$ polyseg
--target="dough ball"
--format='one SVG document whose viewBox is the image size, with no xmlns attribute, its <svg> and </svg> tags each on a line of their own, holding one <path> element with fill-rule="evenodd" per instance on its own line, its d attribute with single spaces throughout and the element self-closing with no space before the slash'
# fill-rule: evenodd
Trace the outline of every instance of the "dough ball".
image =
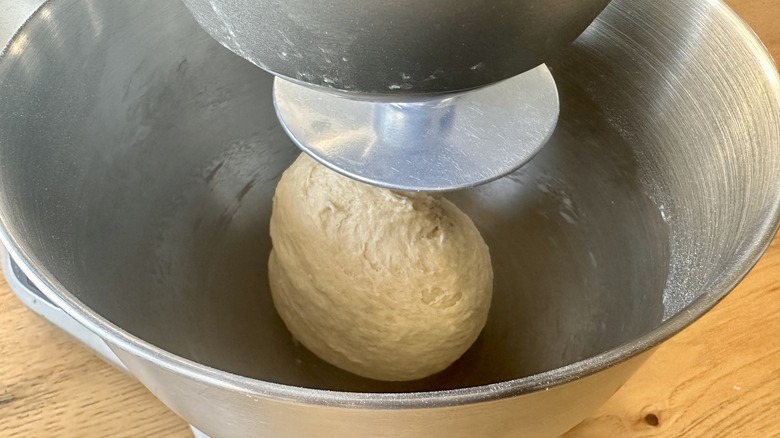
<svg viewBox="0 0 780 438">
<path fill-rule="evenodd" d="M 303 154 L 283 175 L 276 189 L 270 226 L 273 248 L 269 261 L 270 286 L 276 309 L 290 331 L 301 343 L 325 361 L 358 375 L 379 380 L 398 381 L 419 379 L 445 369 L 463 354 L 476 339 L 486 322 L 492 294 L 493 272 L 488 248 L 471 219 L 446 199 L 426 194 L 396 192 L 364 184 L 335 173 Z"/>
</svg>

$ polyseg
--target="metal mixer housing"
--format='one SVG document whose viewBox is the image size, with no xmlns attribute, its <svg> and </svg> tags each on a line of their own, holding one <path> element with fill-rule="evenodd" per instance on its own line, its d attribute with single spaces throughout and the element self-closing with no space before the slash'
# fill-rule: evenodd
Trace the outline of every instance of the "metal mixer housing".
<svg viewBox="0 0 780 438">
<path fill-rule="evenodd" d="M 440 0 L 336 0 L 322 1 L 300 0 L 183 0 L 200 25 L 223 46 L 277 76 L 341 93 L 400 96 L 448 93 L 481 87 L 522 73 L 543 63 L 577 38 L 607 5 L 610 0 L 568 0 L 553 2 L 542 0 L 505 0 L 486 2 L 479 0 L 444 1 Z"/>
</svg>

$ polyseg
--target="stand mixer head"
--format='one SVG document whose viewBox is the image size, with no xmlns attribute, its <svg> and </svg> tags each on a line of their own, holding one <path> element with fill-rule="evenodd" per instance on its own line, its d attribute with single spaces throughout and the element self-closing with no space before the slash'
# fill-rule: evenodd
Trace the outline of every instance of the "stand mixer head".
<svg viewBox="0 0 780 438">
<path fill-rule="evenodd" d="M 510 173 L 529 161 L 548 140 L 556 125 L 559 112 L 558 95 L 553 77 L 543 63 L 574 41 L 607 5 L 610 0 L 569 0 L 551 3 L 543 0 L 501 0 L 486 6 L 482 1 L 401 0 L 370 2 L 359 0 L 333 0 L 326 2 L 303 0 L 183 0 L 201 26 L 219 43 L 275 76 L 274 102 L 281 124 L 296 144 L 319 162 L 347 176 L 382 187 L 420 191 L 445 191 L 477 186 Z"/>
</svg>

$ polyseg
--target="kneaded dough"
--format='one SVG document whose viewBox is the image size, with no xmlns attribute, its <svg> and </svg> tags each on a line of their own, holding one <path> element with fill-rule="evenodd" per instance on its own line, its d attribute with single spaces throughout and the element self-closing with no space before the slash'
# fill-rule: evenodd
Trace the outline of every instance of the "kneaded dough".
<svg viewBox="0 0 780 438">
<path fill-rule="evenodd" d="M 276 189 L 270 226 L 273 248 L 269 261 L 270 287 L 277 311 L 294 337 L 325 361 L 361 376 L 380 380 L 401 381 L 423 378 L 447 368 L 469 348 L 485 325 L 492 296 L 493 272 L 488 248 L 471 219 L 446 199 L 425 194 L 397 192 L 364 184 L 335 173 L 302 154 L 283 175 Z"/>
</svg>

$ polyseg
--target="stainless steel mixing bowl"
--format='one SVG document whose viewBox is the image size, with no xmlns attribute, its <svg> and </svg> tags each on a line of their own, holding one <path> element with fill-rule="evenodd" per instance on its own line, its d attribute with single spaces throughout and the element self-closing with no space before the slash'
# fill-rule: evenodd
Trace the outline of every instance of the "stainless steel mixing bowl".
<svg viewBox="0 0 780 438">
<path fill-rule="evenodd" d="M 271 76 L 212 41 L 178 0 L 50 0 L 25 24 L 0 59 L 0 238 L 47 296 L 106 340 L 133 374 L 174 411 L 212 436 L 556 436 L 576 424 L 615 392 L 654 347 L 701 316 L 736 285 L 766 248 L 777 226 L 780 201 L 780 80 L 768 54 L 753 34 L 724 4 L 714 0 L 615 0 L 598 19 L 551 67 L 560 89 L 561 119 L 551 142 L 531 163 L 515 174 L 479 188 L 448 195 L 475 220 L 490 247 L 495 266 L 495 297 L 488 325 L 474 347 L 448 371 L 421 381 L 391 384 L 362 379 L 325 364 L 294 342 L 275 312 L 267 288 L 268 221 L 274 184 L 298 152 L 278 125 L 271 100 Z"/>
<path fill-rule="evenodd" d="M 411 95 L 459 91 L 489 84 L 524 72 L 543 63 L 574 40 L 608 4 L 609 0 L 461 0 L 334 0 L 322 1 L 300 0 L 183 0 L 201 25 L 221 44 L 264 69 L 289 79 L 344 93 L 359 94 Z"/>
</svg>

